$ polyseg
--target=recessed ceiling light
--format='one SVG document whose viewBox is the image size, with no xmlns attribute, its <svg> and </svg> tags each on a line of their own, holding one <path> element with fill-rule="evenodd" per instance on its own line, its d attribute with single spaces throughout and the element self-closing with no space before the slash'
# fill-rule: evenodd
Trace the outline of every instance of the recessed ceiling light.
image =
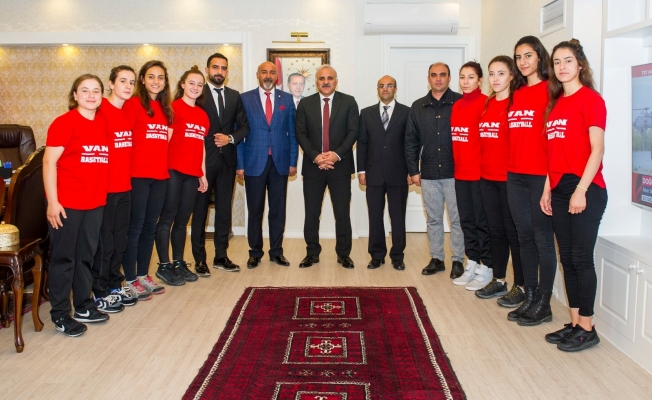
<svg viewBox="0 0 652 400">
<path fill-rule="evenodd" d="M 62 44 L 63 47 L 68 47 L 68 44 Z"/>
<path fill-rule="evenodd" d="M 229 46 L 229 44 L 228 43 L 224 43 L 223 46 Z"/>
<path fill-rule="evenodd" d="M 143 46 L 149 46 L 149 44 L 148 43 L 144 43 Z"/>
</svg>

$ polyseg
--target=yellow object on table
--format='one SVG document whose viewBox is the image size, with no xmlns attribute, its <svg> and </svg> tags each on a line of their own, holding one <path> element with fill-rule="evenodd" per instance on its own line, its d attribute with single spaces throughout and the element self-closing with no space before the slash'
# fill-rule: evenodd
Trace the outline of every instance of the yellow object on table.
<svg viewBox="0 0 652 400">
<path fill-rule="evenodd" d="M 7 224 L 3 221 L 0 225 L 0 249 L 18 245 L 20 241 L 18 228 L 15 225 Z"/>
</svg>

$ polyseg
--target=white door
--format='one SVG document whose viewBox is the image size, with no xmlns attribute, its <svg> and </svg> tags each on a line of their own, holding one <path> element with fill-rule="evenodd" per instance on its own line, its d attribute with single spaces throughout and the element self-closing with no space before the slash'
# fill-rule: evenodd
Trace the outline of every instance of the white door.
<svg viewBox="0 0 652 400">
<path fill-rule="evenodd" d="M 397 80 L 397 101 L 409 106 L 417 99 L 426 95 L 430 89 L 427 81 L 428 67 L 435 62 L 444 62 L 450 67 L 452 78 L 450 86 L 453 91 L 460 91 L 457 77 L 460 68 L 465 61 L 465 49 L 461 47 L 439 46 L 434 44 L 430 46 L 421 45 L 413 47 L 389 47 L 389 74 Z M 406 231 L 411 232 L 426 232 L 426 216 L 422 198 L 421 188 L 412 185 L 409 190 L 406 219 Z M 449 232 L 448 215 L 444 219 L 445 231 Z"/>
</svg>

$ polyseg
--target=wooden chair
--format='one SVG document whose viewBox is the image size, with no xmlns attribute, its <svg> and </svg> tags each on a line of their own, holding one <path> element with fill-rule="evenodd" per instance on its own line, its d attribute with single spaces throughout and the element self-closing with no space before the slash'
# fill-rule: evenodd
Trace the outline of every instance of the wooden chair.
<svg viewBox="0 0 652 400">
<path fill-rule="evenodd" d="M 42 331 L 43 324 L 39 316 L 39 305 L 43 290 L 43 286 L 41 277 L 43 266 L 42 249 L 47 247 L 48 233 L 44 190 L 42 176 L 42 167 L 45 148 L 41 147 L 29 157 L 25 164 L 16 171 L 12 178 L 8 193 L 7 205 L 5 211 L 4 222 L 18 227 L 20 236 L 20 244 L 11 248 L 0 248 L 0 268 L 9 268 L 13 276 L 12 286 L 14 297 L 14 326 L 15 344 L 17 352 L 22 352 L 24 348 L 24 342 L 22 336 L 22 308 L 24 289 L 24 267 L 33 260 L 34 264 L 31 270 L 34 280 L 34 286 L 32 300 L 32 316 L 36 332 Z M 2 325 L 8 328 L 9 324 L 6 307 L 7 297 L 4 293 L 2 304 Z"/>
</svg>

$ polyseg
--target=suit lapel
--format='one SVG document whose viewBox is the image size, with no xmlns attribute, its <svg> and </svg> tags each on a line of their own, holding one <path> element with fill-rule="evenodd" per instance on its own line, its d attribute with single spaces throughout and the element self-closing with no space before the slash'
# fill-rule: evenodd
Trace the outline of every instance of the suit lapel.
<svg viewBox="0 0 652 400">
<path fill-rule="evenodd" d="M 338 111 L 339 111 L 342 99 L 339 93 L 340 92 L 335 92 L 333 98 L 333 103 L 334 103 L 331 107 L 331 111 L 329 121 L 332 124 L 336 115 L 337 115 Z"/>
<path fill-rule="evenodd" d="M 281 94 L 279 90 L 275 89 L 274 93 L 275 95 L 272 118 L 270 125 L 271 126 L 274 122 L 278 112 L 279 112 L 281 104 Z"/>
<path fill-rule="evenodd" d="M 255 90 L 251 92 L 252 96 L 252 101 L 257 105 L 255 106 L 258 111 L 258 115 L 262 115 L 262 119 L 266 122 L 266 118 L 264 109 L 261 103 L 260 93 L 258 88 L 255 89 Z"/>
<path fill-rule="evenodd" d="M 382 117 L 380 111 L 380 102 L 379 102 L 376 107 L 374 111 L 374 119 L 378 124 L 383 131 L 385 130 L 382 121 Z"/>
</svg>

